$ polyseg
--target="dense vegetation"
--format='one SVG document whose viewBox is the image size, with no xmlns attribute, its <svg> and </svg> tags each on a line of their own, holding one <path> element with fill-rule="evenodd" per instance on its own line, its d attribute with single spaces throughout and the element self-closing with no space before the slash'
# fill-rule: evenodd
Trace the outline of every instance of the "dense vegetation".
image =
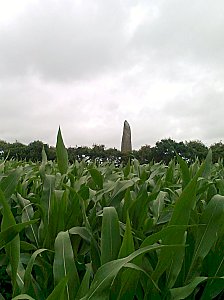
<svg viewBox="0 0 224 300">
<path fill-rule="evenodd" d="M 48 160 L 44 149 L 42 153 L 42 163 L 13 160 L 1 160 L 0 165 L 0 213 L 1 231 L 0 236 L 1 292 L 0 299 L 34 299 L 38 300 L 67 299 L 97 300 L 102 299 L 151 299 L 155 300 L 160 299 L 224 299 L 224 171 L 223 162 L 213 163 L 211 149 L 203 163 L 197 159 L 192 162 L 184 160 L 179 154 L 167 164 L 161 162 L 157 163 L 141 164 L 134 158 L 125 165 L 105 162 L 80 160 L 70 164 L 59 129 L 56 149 L 57 163 Z"/>
<path fill-rule="evenodd" d="M 205 146 L 201 141 L 177 142 L 169 138 L 157 142 L 155 146 L 152 147 L 148 145 L 142 146 L 139 150 L 135 150 L 131 153 L 131 157 L 137 159 L 141 164 L 150 162 L 151 161 L 158 162 L 162 161 L 168 163 L 175 157 L 177 153 L 186 160 L 192 162 L 197 158 L 204 160 L 210 147 L 213 153 L 213 162 L 217 162 L 220 158 L 224 158 L 224 144 L 220 142 L 214 144 L 209 147 Z M 21 160 L 41 161 L 42 157 L 42 148 L 44 147 L 48 160 L 56 160 L 56 148 L 48 145 L 40 141 L 34 141 L 27 145 L 18 142 L 12 143 L 8 143 L 0 140 L 0 157 L 5 157 Z M 84 158 L 91 161 L 97 160 L 103 162 L 111 162 L 120 163 L 122 160 L 121 152 L 115 148 L 106 149 L 104 145 L 94 145 L 91 147 L 82 146 L 70 147 L 68 149 L 68 157 L 70 162 L 74 162 L 76 160 L 80 161 Z"/>
</svg>

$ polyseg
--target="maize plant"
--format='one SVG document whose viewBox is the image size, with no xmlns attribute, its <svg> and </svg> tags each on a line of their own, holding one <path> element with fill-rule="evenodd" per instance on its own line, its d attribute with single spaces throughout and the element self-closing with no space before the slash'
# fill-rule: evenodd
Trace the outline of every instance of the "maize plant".
<svg viewBox="0 0 224 300">
<path fill-rule="evenodd" d="M 153 162 L 141 166 L 137 160 L 130 161 L 125 165 L 116 166 L 112 163 L 80 162 L 69 163 L 66 149 L 59 129 L 57 139 L 57 162 L 48 161 L 43 149 L 41 164 L 14 160 L 0 161 L 0 221 L 1 225 L 0 240 L 0 299 L 71 300 L 101 300 L 112 299 L 116 300 L 175 299 L 224 299 L 224 168 L 222 162 L 213 164 L 211 150 L 203 163 L 196 160 L 191 165 L 178 156 L 167 165 Z"/>
</svg>

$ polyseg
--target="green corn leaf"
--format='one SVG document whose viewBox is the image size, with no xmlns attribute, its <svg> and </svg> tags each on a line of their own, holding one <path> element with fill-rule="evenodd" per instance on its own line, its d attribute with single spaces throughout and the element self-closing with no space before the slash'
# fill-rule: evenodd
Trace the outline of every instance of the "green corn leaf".
<svg viewBox="0 0 224 300">
<path fill-rule="evenodd" d="M 171 299 L 174 300 L 178 300 L 185 299 L 189 296 L 191 295 L 191 294 L 198 285 L 204 281 L 207 280 L 207 277 L 195 277 L 191 282 L 191 283 L 185 286 L 177 288 L 174 288 L 170 290 L 171 295 Z"/>
<path fill-rule="evenodd" d="M 174 180 L 174 173 L 175 161 L 176 160 L 172 159 L 169 164 L 168 167 L 167 172 L 166 170 L 165 181 L 168 183 L 172 183 Z"/>
<path fill-rule="evenodd" d="M 224 226 L 223 222 L 224 218 L 224 196 L 217 195 L 212 198 L 203 212 L 200 219 L 200 224 L 205 226 L 198 226 L 196 238 L 195 248 L 190 268 L 188 273 L 187 280 L 190 280 L 194 276 L 197 271 L 194 266 L 197 266 L 197 268 L 200 261 L 201 263 L 219 237 L 221 237 L 224 233 Z"/>
<path fill-rule="evenodd" d="M 20 245 L 21 252 L 32 251 L 36 251 L 37 249 L 38 248 L 34 245 L 30 243 L 23 241 L 22 242 L 21 240 Z"/>
<path fill-rule="evenodd" d="M 21 294 L 13 298 L 11 299 L 13 300 L 36 300 L 30 296 L 26 294 Z"/>
<path fill-rule="evenodd" d="M 41 209 L 43 213 L 43 218 L 41 219 L 41 223 L 39 227 L 39 235 L 38 239 L 40 242 L 41 247 L 44 248 L 52 249 L 53 244 L 55 239 L 55 227 L 53 222 L 57 216 L 54 216 L 53 212 L 55 203 L 55 181 L 56 179 L 54 175 L 45 175 L 42 195 L 40 199 L 40 203 Z"/>
<path fill-rule="evenodd" d="M 42 162 L 39 170 L 40 172 L 41 177 L 44 178 L 45 174 L 45 167 L 47 163 L 47 156 L 43 145 L 42 150 Z"/>
<path fill-rule="evenodd" d="M 90 252 L 92 264 L 92 266 L 94 273 L 96 272 L 101 265 L 101 259 L 100 250 L 97 242 L 93 235 L 92 235 L 91 239 L 90 248 Z"/>
<path fill-rule="evenodd" d="M 164 238 L 169 235 L 173 235 L 178 234 L 178 233 L 183 231 L 186 227 L 185 225 L 171 225 L 166 227 L 165 227 L 161 230 L 160 231 L 153 234 L 145 238 L 145 239 L 142 243 L 140 247 L 141 248 L 151 245 L 155 244 L 156 243 L 160 240 L 166 239 Z"/>
<path fill-rule="evenodd" d="M 2 249 L 4 247 L 16 237 L 19 232 L 20 232 L 29 225 L 31 225 L 37 222 L 39 220 L 33 220 L 26 222 L 17 224 L 15 225 L 10 226 L 6 229 L 1 231 L 0 234 L 0 249 Z"/>
<path fill-rule="evenodd" d="M 215 299 L 224 289 L 224 287 L 223 280 L 218 277 L 224 275 L 224 241 L 223 236 L 221 236 L 212 248 L 208 254 L 205 259 L 205 262 L 203 263 L 203 267 L 206 268 L 209 278 L 201 296 L 201 300 L 211 299 Z"/>
<path fill-rule="evenodd" d="M 83 297 L 88 293 L 90 284 L 91 273 L 92 271 L 91 266 L 92 265 L 88 264 L 86 266 L 86 272 L 80 285 L 77 295 L 76 294 L 76 299 L 81 299 Z"/>
<path fill-rule="evenodd" d="M 178 249 L 178 250 L 170 259 L 170 264 L 167 270 L 167 279 L 166 277 L 167 283 L 167 287 L 169 288 L 173 287 L 175 283 L 177 278 L 177 274 L 179 274 L 181 270 L 184 259 L 185 253 L 185 248 L 183 247 L 182 249 Z M 184 236 L 183 234 L 183 239 L 181 244 L 184 246 L 186 243 L 187 234 L 186 230 Z"/>
<path fill-rule="evenodd" d="M 141 272 L 144 276 L 146 281 L 148 282 L 152 282 L 152 283 L 157 291 L 160 292 L 160 290 L 158 286 L 153 282 L 149 274 L 144 269 L 133 263 L 128 263 L 124 266 L 125 270 L 122 274 L 121 287 L 119 293 L 116 298 L 117 300 L 119 299 L 120 300 L 133 299 L 136 294 L 138 282 L 139 282 L 140 274 Z M 116 278 L 115 281 L 115 289 L 117 289 L 116 284 Z M 147 290 L 145 290 L 145 295 L 146 297 Z"/>
<path fill-rule="evenodd" d="M 24 222 L 32 220 L 34 213 L 32 205 L 32 203 L 28 200 L 24 198 L 18 193 L 17 196 L 18 201 L 22 209 L 23 209 L 22 214 L 22 222 Z M 37 232 L 37 226 L 31 225 L 27 230 L 26 232 L 29 239 L 33 242 L 34 242 L 37 247 L 39 247 Z"/>
<path fill-rule="evenodd" d="M 147 210 L 146 208 L 150 200 L 147 190 L 147 185 L 145 182 L 141 187 L 135 200 L 133 201 L 129 210 L 131 221 L 132 219 L 133 228 L 141 230 L 145 221 L 147 217 Z"/>
<path fill-rule="evenodd" d="M 201 176 L 205 169 L 210 163 L 210 157 L 211 153 L 209 152 L 207 157 L 205 161 L 201 166 L 196 174 L 183 191 L 178 200 L 175 204 L 174 209 L 169 225 L 185 225 L 185 228 L 183 227 L 182 231 L 179 231 L 175 234 L 170 234 L 165 237 L 161 242 L 166 245 L 178 244 L 182 244 L 189 220 L 191 211 L 195 205 L 196 199 L 196 190 L 198 178 Z M 183 257 L 182 248 L 176 249 L 170 249 L 166 250 L 162 249 L 160 253 L 158 263 L 154 272 L 152 275 L 153 280 L 157 283 L 160 277 L 164 272 L 169 267 L 169 273 L 168 275 L 171 281 L 167 283 L 171 288 L 171 283 L 175 282 L 181 269 L 180 262 L 180 258 Z M 178 259 L 174 260 L 176 256 Z M 172 267 L 169 266 L 172 264 Z"/>
<path fill-rule="evenodd" d="M 125 231 L 121 247 L 119 253 L 118 258 L 122 258 L 127 256 L 133 252 L 134 252 L 135 248 L 134 247 L 134 243 L 131 230 L 131 226 L 129 216 L 127 213 L 127 218 Z"/>
<path fill-rule="evenodd" d="M 57 161 L 59 170 L 61 174 L 66 174 L 68 169 L 68 154 L 64 144 L 62 136 L 60 126 L 58 131 L 57 138 L 56 151 L 57 157 Z"/>
<path fill-rule="evenodd" d="M 207 283 L 204 289 L 203 288 L 203 293 L 200 299 L 201 300 L 214 299 L 218 299 L 218 297 L 217 296 L 224 291 L 224 282 L 223 278 L 215 277 L 217 278 L 212 278 L 208 279 Z"/>
<path fill-rule="evenodd" d="M 32 255 L 28 263 L 24 276 L 24 284 L 23 293 L 29 293 L 29 290 L 32 278 L 31 279 L 32 275 L 33 274 L 31 274 L 33 266 L 35 262 L 36 257 L 44 251 L 48 250 L 46 249 L 39 249 L 35 251 Z"/>
<path fill-rule="evenodd" d="M 4 160 L 0 165 L 0 173 L 3 173 L 4 172 L 5 162 Z M 3 297 L 0 293 L 0 300 L 1 300 L 1 295 Z"/>
<path fill-rule="evenodd" d="M 49 296 L 48 296 L 46 300 L 64 300 L 68 298 L 66 297 L 65 296 L 66 290 L 68 283 L 68 279 L 69 278 L 65 277 L 64 278 L 63 277 Z M 75 298 L 70 298 L 73 299 Z"/>
<path fill-rule="evenodd" d="M 224 179 L 217 179 L 216 181 L 216 185 L 218 189 L 219 193 L 220 194 L 224 196 Z"/>
<path fill-rule="evenodd" d="M 167 194 L 166 192 L 160 191 L 158 195 L 155 200 L 151 202 L 152 208 L 153 216 L 155 220 L 155 224 L 156 223 L 160 215 L 163 210 L 165 204 L 164 200 Z"/>
<path fill-rule="evenodd" d="M 123 198 L 125 193 L 128 188 L 133 186 L 135 182 L 134 180 L 124 180 L 120 181 L 117 181 L 114 188 L 114 184 L 112 181 L 111 186 L 113 190 L 113 193 L 109 204 L 111 205 L 109 206 L 115 206 L 115 207 L 119 204 L 120 204 L 121 199 Z"/>
<path fill-rule="evenodd" d="M 119 222 L 117 213 L 114 207 L 105 207 L 103 210 L 102 230 L 101 239 L 101 263 L 102 265 L 108 262 L 117 258 L 120 248 L 121 243 L 120 234 Z"/>
<path fill-rule="evenodd" d="M 128 161 L 125 167 L 123 168 L 124 178 L 127 178 L 130 172 L 131 167 L 130 164 L 130 159 L 128 159 Z"/>
<path fill-rule="evenodd" d="M 43 192 L 42 196 L 40 200 L 40 204 L 42 207 L 45 214 L 45 219 L 46 225 L 49 225 L 50 221 L 51 210 L 53 201 L 55 185 L 55 180 L 56 180 L 54 175 L 46 175 L 45 178 L 43 188 Z"/>
<path fill-rule="evenodd" d="M 13 294 L 15 293 L 17 286 L 17 279 L 18 269 L 20 257 L 20 239 L 18 233 L 11 242 L 6 245 L 5 246 L 6 253 L 9 259 L 11 267 L 11 275 L 13 290 Z M 3 215 L 1 226 L 1 231 L 3 231 L 7 229 L 12 226 L 16 225 L 16 224 L 15 220 L 8 203 L 7 202 L 4 195 L 0 187 L 0 203 L 3 207 L 2 213 Z"/>
<path fill-rule="evenodd" d="M 185 160 L 177 154 L 176 154 L 178 162 L 179 163 L 182 175 L 182 189 L 184 189 L 186 187 L 190 180 L 190 172 L 187 164 Z"/>
<path fill-rule="evenodd" d="M 204 169 L 202 175 L 204 178 L 208 179 L 211 172 L 212 166 L 212 151 L 211 148 L 208 152 L 206 159 L 206 161 Z"/>
<path fill-rule="evenodd" d="M 11 196 L 15 191 L 15 189 L 22 174 L 23 169 L 24 168 L 20 167 L 16 169 L 6 177 L 1 180 L 0 183 L 0 187 L 4 194 L 6 199 L 9 199 Z"/>
<path fill-rule="evenodd" d="M 101 173 L 96 169 L 89 169 L 89 171 L 93 180 L 97 186 L 101 189 L 103 188 L 103 177 Z"/>
<path fill-rule="evenodd" d="M 118 277 L 120 289 L 118 290 L 116 282 L 116 280 L 114 284 L 114 288 L 116 295 L 116 299 L 123 299 L 123 297 L 130 299 L 134 296 L 135 292 L 138 282 L 139 277 L 138 274 L 139 268 L 136 272 L 136 268 L 131 268 L 133 269 L 124 270 Z M 131 230 L 131 226 L 130 222 L 129 215 L 127 214 L 125 231 L 122 243 L 119 253 L 118 258 L 123 258 L 129 255 L 135 251 L 133 238 Z M 127 264 L 126 267 L 128 267 Z"/>
<path fill-rule="evenodd" d="M 121 274 L 119 272 L 118 274 L 111 289 L 112 291 L 113 299 L 120 300 L 133 299 L 139 282 L 140 274 L 139 269 L 140 269 L 136 264 L 135 266 L 137 267 L 128 268 L 128 263 L 126 266 L 125 264 L 125 268 Z M 119 289 L 117 288 L 120 287 Z"/>
<path fill-rule="evenodd" d="M 42 164 L 46 165 L 45 164 L 47 163 L 47 157 L 44 146 L 43 144 L 42 151 Z"/>
<path fill-rule="evenodd" d="M 78 235 L 82 238 L 87 242 L 90 243 L 91 241 L 91 233 L 84 227 L 74 227 L 70 229 L 69 230 L 69 234 L 74 235 Z"/>
<path fill-rule="evenodd" d="M 54 190 L 52 200 L 52 204 L 50 212 L 50 233 L 54 239 L 55 239 L 58 232 L 63 231 L 66 229 L 65 222 L 65 216 L 67 207 L 68 199 L 68 194 L 66 190 Z"/>
<path fill-rule="evenodd" d="M 128 263 L 139 256 L 144 254 L 150 251 L 161 249 L 163 248 L 166 249 L 173 247 L 179 247 L 179 245 L 166 246 L 162 245 L 158 246 L 152 245 L 153 246 L 148 246 L 137 250 L 128 256 L 124 258 L 111 261 L 101 266 L 98 270 L 90 287 L 90 289 L 88 293 L 85 297 L 82 298 L 82 300 L 96 300 L 100 299 L 100 295 L 107 293 L 107 294 L 111 291 L 109 290 L 114 279 L 120 270 Z"/>
<path fill-rule="evenodd" d="M 68 282 L 66 285 L 66 298 L 64 299 L 74 299 L 79 287 L 79 279 L 74 259 L 73 251 L 68 231 L 64 232 L 60 232 L 57 236 L 56 240 L 55 241 L 55 256 L 53 266 L 53 271 L 55 284 L 58 284 L 63 277 L 67 276 L 68 278 Z"/>
</svg>

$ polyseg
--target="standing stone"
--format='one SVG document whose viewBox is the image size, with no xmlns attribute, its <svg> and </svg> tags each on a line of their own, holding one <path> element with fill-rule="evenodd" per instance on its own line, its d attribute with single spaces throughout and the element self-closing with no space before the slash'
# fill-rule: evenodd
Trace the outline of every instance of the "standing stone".
<svg viewBox="0 0 224 300">
<path fill-rule="evenodd" d="M 123 133 L 121 145 L 121 153 L 126 154 L 132 151 L 131 135 L 131 131 L 129 123 L 125 120 L 123 129 Z"/>
</svg>

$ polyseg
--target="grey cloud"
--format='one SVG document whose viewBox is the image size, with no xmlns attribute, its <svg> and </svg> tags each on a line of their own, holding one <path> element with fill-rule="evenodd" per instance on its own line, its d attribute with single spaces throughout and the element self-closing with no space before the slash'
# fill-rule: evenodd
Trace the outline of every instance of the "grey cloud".
<svg viewBox="0 0 224 300">
<path fill-rule="evenodd" d="M 179 63 L 186 62 L 192 64 L 207 66 L 207 68 L 218 68 L 220 72 L 223 66 L 224 53 L 223 51 L 224 41 L 223 37 L 224 33 L 224 18 L 223 20 L 224 9 L 223 2 L 219 0 L 215 2 L 211 0 L 206 1 L 206 3 L 202 0 L 196 1 L 174 0 L 161 1 L 158 11 L 158 15 L 154 19 L 150 18 L 140 25 L 137 30 L 133 39 L 133 45 L 136 49 L 136 52 L 141 51 L 148 57 L 150 63 L 156 63 L 159 69 L 164 65 L 170 69 L 175 65 L 177 69 Z"/>
<path fill-rule="evenodd" d="M 19 76 L 29 74 L 38 74 L 44 78 L 52 80 L 67 80 L 93 76 L 112 66 L 119 66 L 122 62 L 126 40 L 124 32 L 124 28 L 126 16 L 126 12 L 122 7 L 120 1 L 85 1 L 85 6 L 81 1 L 76 2 L 70 0 L 62 1 L 64 2 L 48 0 L 43 2 L 39 1 L 36 6 L 30 6 L 26 13 L 10 25 L 1 28 L 0 51 L 0 65 L 1 63 L 0 76 L 2 77 L 7 75 L 12 76 L 16 74 Z"/>
<path fill-rule="evenodd" d="M 94 81 L 87 90 L 85 84 L 76 85 L 70 84 L 64 85 L 52 83 L 45 83 L 38 80 L 22 79 L 11 84 L 7 80 L 0 88 L 1 101 L 0 102 L 0 117 L 1 121 L 0 134 L 0 139 L 6 140 L 10 142 L 17 140 L 24 143 L 28 143 L 34 140 L 38 139 L 55 146 L 57 128 L 60 125 L 64 134 L 66 146 L 85 145 L 90 146 L 95 143 L 100 144 L 104 144 L 109 147 L 119 146 L 120 140 L 120 129 L 123 120 L 119 117 L 119 104 L 110 96 L 106 99 L 107 93 L 110 94 L 110 86 L 104 90 L 96 88 L 100 82 L 103 86 L 103 82 Z"/>
<path fill-rule="evenodd" d="M 224 106 L 224 90 L 217 87 L 215 89 L 215 84 L 209 86 L 201 84 L 200 86 L 196 86 L 194 92 L 185 96 L 181 95 L 177 98 L 170 102 L 164 107 L 163 112 L 168 114 L 168 118 L 170 123 L 173 121 L 174 126 L 176 130 L 176 137 L 179 139 L 200 139 L 208 144 L 211 144 L 216 141 L 222 140 L 224 137 L 223 129 L 224 127 L 224 120 L 223 116 Z"/>
<path fill-rule="evenodd" d="M 222 129 L 224 125 L 222 114 L 224 110 L 223 69 L 223 33 L 224 23 L 223 14 L 224 6 L 220 0 L 215 3 L 210 0 L 206 1 L 162 0 L 134 0 L 60 1 L 47 0 L 32 2 L 23 14 L 7 25 L 0 25 L 0 138 L 9 141 L 17 140 L 27 143 L 38 139 L 55 146 L 57 129 L 60 124 L 66 146 L 104 144 L 108 147 L 120 147 L 123 122 L 126 118 L 132 127 L 133 145 L 135 149 L 145 144 L 153 145 L 158 140 L 169 137 L 179 140 L 201 139 L 209 144 L 223 138 Z M 131 33 L 127 31 L 131 14 L 137 13 L 143 9 L 145 14 L 143 19 L 138 19 Z"/>
</svg>

